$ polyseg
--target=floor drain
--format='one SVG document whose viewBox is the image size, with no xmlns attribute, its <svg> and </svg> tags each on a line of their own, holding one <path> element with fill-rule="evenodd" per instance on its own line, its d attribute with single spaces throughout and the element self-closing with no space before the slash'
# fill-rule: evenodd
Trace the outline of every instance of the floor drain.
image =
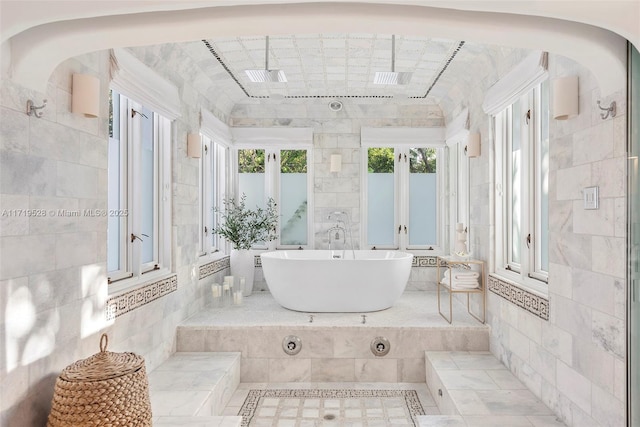
<svg viewBox="0 0 640 427">
<path fill-rule="evenodd" d="M 326 420 L 333 420 L 337 417 L 333 414 L 327 414 L 322 417 Z"/>
</svg>

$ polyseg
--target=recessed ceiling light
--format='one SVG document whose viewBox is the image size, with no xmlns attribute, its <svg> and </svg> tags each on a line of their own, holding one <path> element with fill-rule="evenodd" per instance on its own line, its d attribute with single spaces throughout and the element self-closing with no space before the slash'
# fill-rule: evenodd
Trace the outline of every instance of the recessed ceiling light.
<svg viewBox="0 0 640 427">
<path fill-rule="evenodd" d="M 342 110 L 343 106 L 343 104 L 341 101 L 337 100 L 334 100 L 330 102 L 329 105 L 330 110 L 336 112 Z"/>
</svg>

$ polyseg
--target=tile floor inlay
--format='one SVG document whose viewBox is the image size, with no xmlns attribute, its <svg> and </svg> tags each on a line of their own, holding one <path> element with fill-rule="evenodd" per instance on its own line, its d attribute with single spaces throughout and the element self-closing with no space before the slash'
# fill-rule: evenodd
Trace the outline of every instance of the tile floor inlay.
<svg viewBox="0 0 640 427">
<path fill-rule="evenodd" d="M 416 390 L 366 390 L 344 389 L 251 389 L 238 414 L 243 417 L 242 427 L 263 427 L 270 426 L 287 427 L 359 425 L 365 427 L 392 425 L 418 426 L 417 416 L 425 414 Z"/>
</svg>

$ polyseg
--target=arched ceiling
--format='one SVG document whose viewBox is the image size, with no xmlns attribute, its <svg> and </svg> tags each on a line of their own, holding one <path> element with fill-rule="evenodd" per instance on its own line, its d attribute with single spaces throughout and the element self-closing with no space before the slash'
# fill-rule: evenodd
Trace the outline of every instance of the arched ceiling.
<svg viewBox="0 0 640 427">
<path fill-rule="evenodd" d="M 84 53 L 113 47 L 196 41 L 205 39 L 224 45 L 244 40 L 252 47 L 227 51 L 239 70 L 244 66 L 237 56 L 245 54 L 258 66 L 258 58 L 265 55 L 260 38 L 265 34 L 284 37 L 323 37 L 330 34 L 357 34 L 378 37 L 399 34 L 399 49 L 412 43 L 423 45 L 419 49 L 426 49 L 426 40 L 434 40 L 446 54 L 435 58 L 430 70 L 429 60 L 413 59 L 401 63 L 422 76 L 408 95 L 419 94 L 442 66 L 442 61 L 456 43 L 465 40 L 480 44 L 501 45 L 517 48 L 546 50 L 573 58 L 593 71 L 604 93 L 615 90 L 625 78 L 624 57 L 624 40 L 610 31 L 578 22 L 596 23 L 634 38 L 640 38 L 633 30 L 638 1 L 584 1 L 573 16 L 566 3 L 576 6 L 576 2 L 477 2 L 450 1 L 446 2 L 416 1 L 385 4 L 360 1 L 352 2 L 214 1 L 149 1 L 117 2 L 92 0 L 30 2 L 2 0 L 2 38 L 10 42 L 12 80 L 29 88 L 42 91 L 53 68 L 66 58 Z M 298 88 L 290 88 L 292 92 L 305 89 L 308 95 L 321 90 L 337 90 L 337 75 L 342 73 L 349 82 L 348 75 L 365 74 L 390 62 L 390 46 L 385 48 L 380 38 L 380 49 L 373 41 L 367 65 L 330 65 L 340 55 L 337 48 L 323 59 L 323 69 L 312 78 L 304 76 L 304 71 L 291 64 Z M 286 58 L 284 51 L 291 48 L 275 46 L 274 56 L 277 60 L 297 62 L 302 56 L 300 50 Z M 344 86 L 355 93 L 377 93 L 377 87 L 359 88 Z M 348 42 L 335 39 L 329 43 L 344 44 L 345 52 L 349 50 Z M 577 21 L 555 19 L 542 16 L 558 16 Z M 505 11 L 532 15 L 505 15 Z M 466 10 L 444 9 L 444 5 Z M 357 67 L 369 67 L 367 72 Z M 265 93 L 263 87 L 256 93 Z"/>
</svg>

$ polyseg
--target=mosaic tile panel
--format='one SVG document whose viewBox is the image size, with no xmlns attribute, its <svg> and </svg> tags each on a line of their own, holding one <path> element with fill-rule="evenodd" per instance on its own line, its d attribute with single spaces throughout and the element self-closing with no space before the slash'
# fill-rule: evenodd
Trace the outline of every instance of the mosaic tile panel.
<svg viewBox="0 0 640 427">
<path fill-rule="evenodd" d="M 177 290 L 178 284 L 177 279 L 177 275 L 173 275 L 169 277 L 155 282 L 153 282 L 125 293 L 109 298 L 106 305 L 106 316 L 108 321 L 134 310 Z"/>
<path fill-rule="evenodd" d="M 415 390 L 366 390 L 344 389 L 265 389 L 263 390 L 250 390 L 238 414 L 243 417 L 241 426 L 245 427 L 272 422 L 276 425 L 321 425 L 322 421 L 328 421 L 333 425 L 358 425 L 362 426 L 385 425 L 418 425 L 417 416 L 426 414 Z"/>
<path fill-rule="evenodd" d="M 437 257 L 435 256 L 414 256 L 412 262 L 412 267 L 436 267 L 437 263 Z"/>
<path fill-rule="evenodd" d="M 545 320 L 549 321 L 549 302 L 546 298 L 536 295 L 521 288 L 512 283 L 499 279 L 493 276 L 488 276 L 488 289 L 492 292 Z"/>
<path fill-rule="evenodd" d="M 258 268 L 260 268 L 262 267 L 261 258 L 259 255 L 256 255 L 254 259 L 254 266 Z"/>
<path fill-rule="evenodd" d="M 206 277 L 214 274 L 224 270 L 230 267 L 230 257 L 228 256 L 223 257 L 223 258 L 204 264 L 199 267 L 199 278 L 200 280 Z"/>
</svg>

